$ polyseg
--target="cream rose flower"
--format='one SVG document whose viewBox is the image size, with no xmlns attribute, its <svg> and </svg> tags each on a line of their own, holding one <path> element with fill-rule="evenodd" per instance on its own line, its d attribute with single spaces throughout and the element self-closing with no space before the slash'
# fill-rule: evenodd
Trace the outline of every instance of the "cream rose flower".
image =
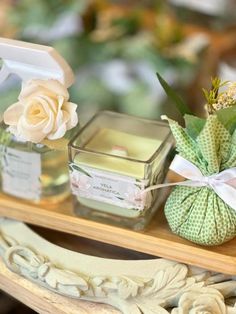
<svg viewBox="0 0 236 314">
<path fill-rule="evenodd" d="M 21 91 L 18 99 L 19 101 L 8 108 L 4 113 L 4 117 L 3 117 L 5 124 L 9 125 L 9 131 L 18 137 L 35 143 L 41 143 L 44 139 L 55 140 L 61 138 L 65 135 L 66 131 L 76 126 L 78 122 L 77 112 L 76 114 L 77 105 L 68 101 L 69 99 L 69 95 L 66 87 L 56 80 L 32 80 L 24 84 Z"/>
<path fill-rule="evenodd" d="M 201 288 L 197 290 L 186 292 L 180 297 L 178 307 L 172 310 L 171 314 L 227 314 L 227 309 L 222 295 L 217 289 L 209 288 Z"/>
</svg>

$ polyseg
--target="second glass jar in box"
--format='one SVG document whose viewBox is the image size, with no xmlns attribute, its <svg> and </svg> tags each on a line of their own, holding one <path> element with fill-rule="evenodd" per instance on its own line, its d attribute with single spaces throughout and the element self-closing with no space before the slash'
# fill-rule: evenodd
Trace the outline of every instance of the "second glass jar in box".
<svg viewBox="0 0 236 314">
<path fill-rule="evenodd" d="M 145 189 L 150 186 L 163 181 L 166 172 L 168 168 L 168 155 L 171 149 L 173 141 L 170 132 L 169 128 L 165 123 L 142 119 L 112 112 L 105 111 L 99 113 L 87 123 L 70 143 L 69 148 L 70 162 L 69 167 L 72 192 L 76 197 L 78 202 L 76 208 L 76 212 L 81 216 L 101 221 L 112 222 L 125 227 L 130 227 L 134 229 L 143 229 L 149 221 L 161 202 L 161 194 L 160 190 L 145 192 Z"/>
</svg>

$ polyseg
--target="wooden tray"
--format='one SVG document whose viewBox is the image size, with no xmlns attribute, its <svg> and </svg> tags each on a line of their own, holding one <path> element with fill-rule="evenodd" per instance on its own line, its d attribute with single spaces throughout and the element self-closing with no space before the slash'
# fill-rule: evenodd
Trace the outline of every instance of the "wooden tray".
<svg viewBox="0 0 236 314">
<path fill-rule="evenodd" d="M 145 232 L 138 232 L 104 224 L 84 219 L 75 216 L 71 200 L 69 200 L 59 205 L 52 207 L 41 207 L 21 202 L 6 196 L 0 195 L 0 215 L 19 220 L 36 225 L 60 231 L 107 243 L 156 256 L 162 257 L 220 272 L 236 275 L 236 238 L 225 244 L 220 246 L 209 247 L 199 246 L 177 236 L 172 233 L 163 214 L 163 210 L 159 210 L 156 216 Z"/>
</svg>

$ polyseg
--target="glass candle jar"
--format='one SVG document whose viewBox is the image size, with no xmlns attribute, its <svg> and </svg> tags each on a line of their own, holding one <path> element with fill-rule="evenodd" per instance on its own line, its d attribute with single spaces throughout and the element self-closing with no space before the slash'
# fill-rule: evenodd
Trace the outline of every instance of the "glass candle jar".
<svg viewBox="0 0 236 314">
<path fill-rule="evenodd" d="M 76 209 L 76 213 L 81 216 L 100 221 L 111 222 L 126 227 L 130 227 L 137 230 L 143 229 L 149 221 L 161 202 L 161 197 L 162 192 L 156 190 L 146 193 L 145 189 L 149 186 L 163 181 L 167 170 L 168 156 L 173 143 L 169 128 L 165 123 L 141 119 L 122 114 L 106 111 L 99 113 L 89 121 L 69 143 L 70 175 L 72 193 L 76 196 L 77 202 Z"/>
<path fill-rule="evenodd" d="M 44 145 L 21 140 L 7 131 L 7 126 L 2 122 L 0 125 L 0 163 L 1 169 L 0 174 L 1 191 L 6 194 L 32 202 L 39 204 L 48 204 L 60 202 L 70 195 L 70 190 L 68 164 L 68 154 L 67 149 L 61 150 L 52 149 Z"/>
</svg>

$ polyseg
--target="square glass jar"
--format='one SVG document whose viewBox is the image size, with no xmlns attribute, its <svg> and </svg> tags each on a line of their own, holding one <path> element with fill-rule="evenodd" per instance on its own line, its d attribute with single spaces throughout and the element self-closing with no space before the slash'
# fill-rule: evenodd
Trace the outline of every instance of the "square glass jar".
<svg viewBox="0 0 236 314">
<path fill-rule="evenodd" d="M 0 124 L 0 192 L 22 200 L 40 205 L 52 205 L 61 202 L 70 196 L 71 190 L 69 180 L 67 142 L 79 131 L 79 124 L 65 135 L 62 141 L 63 145 L 60 150 L 51 148 L 41 143 L 34 143 L 21 139 L 10 133 L 6 124 L 2 121 Z"/>
<path fill-rule="evenodd" d="M 166 123 L 143 119 L 123 114 L 107 111 L 102 111 L 93 117 L 77 134 L 69 143 L 69 162 L 71 189 L 77 200 L 75 207 L 76 213 L 80 216 L 99 221 L 111 223 L 124 227 L 128 227 L 137 230 L 142 230 L 148 223 L 163 200 L 163 190 L 155 190 L 148 192 L 144 192 L 147 187 L 163 182 L 168 169 L 169 159 L 169 154 L 173 145 L 173 140 L 169 127 Z"/>
</svg>

